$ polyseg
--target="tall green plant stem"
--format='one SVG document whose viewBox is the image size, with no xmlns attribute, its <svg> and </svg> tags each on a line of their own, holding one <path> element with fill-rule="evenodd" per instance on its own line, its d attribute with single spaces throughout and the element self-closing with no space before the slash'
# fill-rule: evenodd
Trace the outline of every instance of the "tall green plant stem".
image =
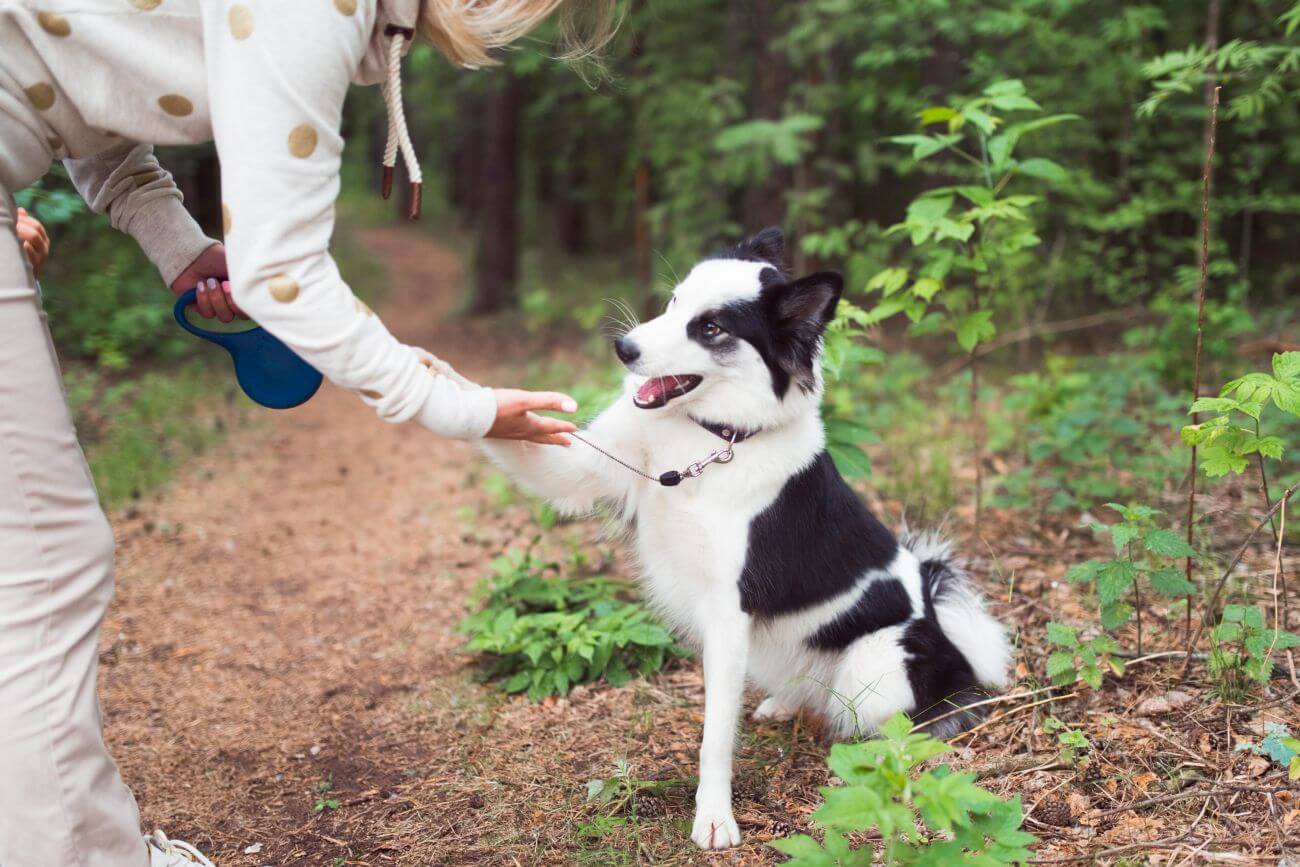
<svg viewBox="0 0 1300 867">
<path fill-rule="evenodd" d="M 1206 141 L 1206 153 L 1202 179 L 1200 270 L 1198 290 L 1198 311 L 1194 353 L 1193 401 L 1200 398 L 1201 370 L 1201 358 L 1205 313 L 1205 301 L 1208 279 L 1209 239 L 1210 233 L 1210 195 L 1213 171 L 1213 160 L 1217 131 L 1217 113 L 1221 88 L 1215 87 L 1210 99 L 1210 113 Z M 1189 486 L 1187 517 L 1187 541 L 1190 546 L 1194 537 L 1197 470 L 1197 448 L 1192 444 L 1190 457 Z M 1188 654 L 1194 649 L 1190 598 L 1187 608 L 1186 631 L 1188 635 Z M 1194 557 L 1188 556 L 1185 566 L 1185 578 L 1194 584 L 1193 573 Z M 1192 423 L 1197 425 L 1200 415 L 1193 412 Z M 1196 633 L 1198 638 L 1201 630 L 1198 626 Z"/>
<path fill-rule="evenodd" d="M 1204 613 L 1197 626 L 1196 632 L 1191 638 L 1180 677 L 1185 677 L 1194 655 L 1192 651 L 1203 632 L 1206 625 L 1217 605 L 1225 585 L 1260 531 L 1273 517 L 1292 495 L 1300 490 L 1300 483 L 1296 483 L 1284 491 L 1279 499 L 1256 524 L 1221 575 L 1207 604 Z"/>
</svg>

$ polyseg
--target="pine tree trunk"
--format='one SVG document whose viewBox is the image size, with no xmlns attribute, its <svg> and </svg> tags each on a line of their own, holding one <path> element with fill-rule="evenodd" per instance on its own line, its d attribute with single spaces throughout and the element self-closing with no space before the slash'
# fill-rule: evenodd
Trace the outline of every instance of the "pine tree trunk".
<svg viewBox="0 0 1300 867">
<path fill-rule="evenodd" d="M 516 283 L 518 275 L 518 129 L 523 99 L 522 83 L 516 76 L 502 71 L 502 80 L 487 97 L 484 115 L 484 132 L 482 141 L 477 254 L 476 259 L 476 292 L 472 308 L 477 313 L 495 312 L 512 307 L 516 304 Z"/>
<path fill-rule="evenodd" d="M 769 0 L 752 0 L 750 21 L 752 40 L 753 74 L 750 95 L 750 116 L 755 119 L 779 120 L 784 115 L 786 96 L 791 74 L 788 62 L 783 53 L 773 48 L 773 43 L 779 35 L 774 18 L 777 4 Z M 769 226 L 782 224 L 785 214 L 785 194 L 792 188 L 793 174 L 790 167 L 774 165 L 768 175 L 747 191 L 742 222 L 748 232 L 753 232 Z"/>
</svg>

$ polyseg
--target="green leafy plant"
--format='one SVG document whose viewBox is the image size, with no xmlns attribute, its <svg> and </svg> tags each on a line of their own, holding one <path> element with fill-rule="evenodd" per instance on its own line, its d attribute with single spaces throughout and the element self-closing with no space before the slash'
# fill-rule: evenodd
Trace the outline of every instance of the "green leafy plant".
<svg viewBox="0 0 1300 867">
<path fill-rule="evenodd" d="M 1226 605 L 1220 621 L 1211 632 L 1212 645 L 1208 662 L 1209 671 L 1215 682 L 1217 692 L 1225 701 L 1236 702 L 1243 700 L 1248 694 L 1251 683 L 1265 684 L 1272 673 L 1274 652 L 1300 646 L 1300 637 L 1286 630 L 1270 628 L 1265 623 L 1263 612 L 1254 606 Z"/>
<path fill-rule="evenodd" d="M 1271 373 L 1253 372 L 1226 383 L 1217 397 L 1202 397 L 1192 404 L 1190 413 L 1211 412 L 1216 414 L 1206 421 L 1185 426 L 1181 434 L 1186 442 L 1197 447 L 1201 470 L 1209 477 L 1244 472 L 1252 455 L 1257 456 L 1262 474 L 1264 458 L 1276 461 L 1282 459 L 1285 443 L 1279 436 L 1261 434 L 1261 418 L 1270 404 L 1290 416 L 1300 418 L 1300 352 L 1286 352 L 1273 355 Z"/>
<path fill-rule="evenodd" d="M 1107 508 L 1119 514 L 1121 520 L 1111 526 L 1095 522 L 1090 525 L 1093 532 L 1110 536 L 1116 556 L 1110 559 L 1086 561 L 1070 567 L 1065 576 L 1074 583 L 1094 583 L 1100 607 L 1101 626 L 1108 630 L 1115 630 L 1137 616 L 1137 650 L 1142 652 L 1142 630 L 1140 614 L 1143 584 L 1161 597 L 1186 597 L 1196 592 L 1195 586 L 1187 580 L 1176 561 L 1196 555 L 1196 551 L 1174 531 L 1156 525 L 1161 513 L 1144 505 L 1108 503 Z"/>
<path fill-rule="evenodd" d="M 1042 728 L 1046 734 L 1055 734 L 1057 741 L 1060 746 L 1059 758 L 1062 763 L 1073 766 L 1080 755 L 1086 755 L 1091 749 L 1091 743 L 1083 731 L 1069 726 L 1054 716 L 1049 716 L 1044 720 Z"/>
<path fill-rule="evenodd" d="M 846 835 L 877 828 L 884 843 L 883 861 L 894 865 L 951 864 L 994 865 L 1023 863 L 1030 858 L 1029 847 L 1037 838 L 1021 829 L 1023 814 L 1019 796 L 1006 800 L 974 784 L 974 774 L 957 774 L 946 763 L 917 772 L 925 762 L 951 748 L 925 734 L 912 734 L 912 722 L 901 712 L 882 726 L 879 739 L 852 744 L 834 744 L 827 765 L 845 784 L 821 789 L 826 801 L 812 817 L 827 830 L 822 844 L 804 834 L 775 841 L 769 845 L 790 857 L 789 863 L 801 867 L 831 867 L 835 865 L 866 865 L 876 863 L 878 853 L 870 846 L 854 848 Z"/>
<path fill-rule="evenodd" d="M 1266 756 L 1278 765 L 1287 769 L 1289 780 L 1300 780 L 1300 738 L 1293 736 L 1288 726 L 1267 721 L 1264 726 L 1265 736 L 1259 744 L 1238 744 L 1237 750 L 1245 749 L 1257 755 Z"/>
<path fill-rule="evenodd" d="M 1112 637 L 1104 633 L 1088 639 L 1080 639 L 1077 628 L 1050 621 L 1047 625 L 1047 640 L 1055 649 L 1047 658 L 1047 675 L 1054 685 L 1067 685 L 1082 681 L 1095 690 L 1101 687 L 1105 671 L 1109 670 L 1118 676 L 1123 676 L 1125 669 L 1123 660 L 1114 655 L 1118 650 L 1118 645 Z"/>
<path fill-rule="evenodd" d="M 314 791 L 317 795 L 313 808 L 313 812 L 319 814 L 327 810 L 337 810 L 341 805 L 341 800 L 325 796 L 334 788 L 331 774 L 314 786 Z"/>
<path fill-rule="evenodd" d="M 640 603 L 631 601 L 628 586 L 594 574 L 562 577 L 559 564 L 538 562 L 530 550 L 512 552 L 493 561 L 491 576 L 478 588 L 477 597 L 480 607 L 460 624 L 459 630 L 470 638 L 465 648 L 485 656 L 486 676 L 499 682 L 507 693 L 526 692 L 531 700 L 568 693 L 575 684 L 603 679 L 615 686 L 628 682 L 635 674 L 647 675 L 660 669 L 668 658 L 686 653 Z"/>
</svg>

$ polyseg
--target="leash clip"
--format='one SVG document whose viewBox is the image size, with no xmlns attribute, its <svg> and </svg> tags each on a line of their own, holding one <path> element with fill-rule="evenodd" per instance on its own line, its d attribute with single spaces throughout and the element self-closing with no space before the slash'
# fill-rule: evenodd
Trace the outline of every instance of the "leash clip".
<svg viewBox="0 0 1300 867">
<path fill-rule="evenodd" d="M 707 466 L 715 462 L 724 464 L 730 462 L 734 457 L 734 446 L 738 433 L 732 433 L 728 444 L 724 449 L 716 450 L 703 460 L 692 463 L 683 470 L 682 475 L 689 477 L 699 477 Z"/>
</svg>

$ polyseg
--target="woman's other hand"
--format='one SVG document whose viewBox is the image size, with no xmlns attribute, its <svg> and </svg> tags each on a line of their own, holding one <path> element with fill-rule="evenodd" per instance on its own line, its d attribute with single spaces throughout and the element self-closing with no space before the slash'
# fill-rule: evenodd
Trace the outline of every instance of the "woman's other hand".
<svg viewBox="0 0 1300 867">
<path fill-rule="evenodd" d="M 43 225 L 20 206 L 17 210 L 16 232 L 35 274 L 39 276 L 41 270 L 48 257 L 50 249 L 50 239 Z"/>
<path fill-rule="evenodd" d="M 577 403 L 570 397 L 561 393 L 547 392 L 532 392 L 514 389 L 492 389 L 497 401 L 497 418 L 485 436 L 493 438 L 521 440 L 542 444 L 567 446 L 571 443 L 564 434 L 576 431 L 576 425 L 566 420 L 537 415 L 537 411 L 548 410 L 571 413 L 577 410 Z"/>
<path fill-rule="evenodd" d="M 236 317 L 245 319 L 249 317 L 233 302 L 224 248 L 223 244 L 217 243 L 209 247 L 174 280 L 170 288 L 178 296 L 192 288 L 196 290 L 196 307 L 200 315 L 206 318 L 216 318 L 225 323 L 233 321 Z"/>
</svg>

